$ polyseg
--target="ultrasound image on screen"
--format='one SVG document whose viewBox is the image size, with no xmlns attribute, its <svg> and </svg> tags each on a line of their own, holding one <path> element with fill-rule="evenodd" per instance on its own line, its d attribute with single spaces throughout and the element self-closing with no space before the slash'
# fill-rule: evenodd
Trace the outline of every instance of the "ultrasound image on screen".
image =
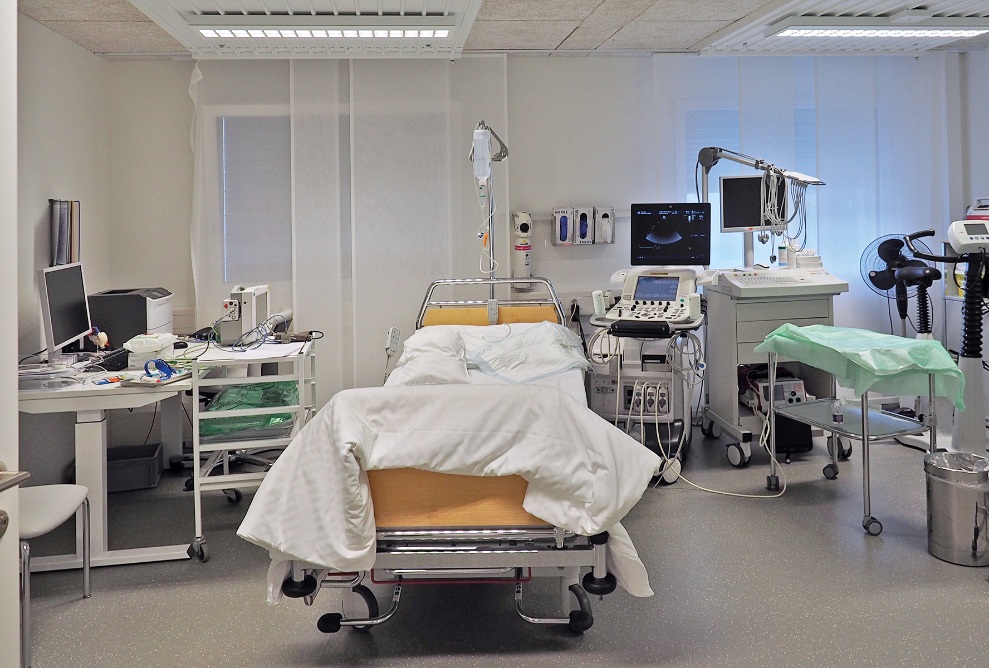
<svg viewBox="0 0 989 668">
<path fill-rule="evenodd" d="M 661 265 L 685 266 L 710 264 L 711 248 L 710 203 L 674 203 L 670 204 L 631 204 L 631 262 L 632 266 Z"/>
</svg>

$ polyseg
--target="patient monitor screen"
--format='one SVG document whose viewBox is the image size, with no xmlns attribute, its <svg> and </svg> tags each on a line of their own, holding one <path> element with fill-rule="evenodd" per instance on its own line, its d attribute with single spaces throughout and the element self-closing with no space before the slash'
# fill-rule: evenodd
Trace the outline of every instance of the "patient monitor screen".
<svg viewBox="0 0 989 668">
<path fill-rule="evenodd" d="M 631 262 L 632 266 L 655 265 L 689 266 L 710 264 L 711 242 L 710 203 L 674 203 L 670 204 L 631 204 Z"/>
<path fill-rule="evenodd" d="M 677 299 L 679 278 L 675 276 L 671 277 L 663 276 L 640 276 L 637 281 L 634 293 L 634 299 L 637 301 L 672 301 Z"/>
<path fill-rule="evenodd" d="M 722 219 L 721 232 L 750 232 L 759 229 L 763 224 L 763 190 L 769 191 L 761 175 L 753 176 L 720 176 L 720 188 Z M 786 179 L 780 179 L 777 184 L 776 207 L 776 217 L 786 220 Z"/>
</svg>

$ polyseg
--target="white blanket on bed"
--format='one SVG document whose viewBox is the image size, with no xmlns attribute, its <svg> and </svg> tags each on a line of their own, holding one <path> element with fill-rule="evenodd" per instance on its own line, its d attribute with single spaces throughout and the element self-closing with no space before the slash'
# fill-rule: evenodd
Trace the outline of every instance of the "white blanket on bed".
<svg viewBox="0 0 989 668">
<path fill-rule="evenodd" d="M 582 535 L 611 531 L 610 567 L 621 585 L 634 596 L 652 595 L 644 569 L 625 530 L 618 523 L 641 496 L 661 462 L 656 455 L 563 392 L 548 387 L 485 385 L 433 385 L 352 389 L 339 392 L 299 433 L 266 475 L 237 534 L 254 543 L 327 568 L 348 571 L 371 569 L 375 558 L 375 526 L 366 470 L 404 467 L 475 476 L 520 475 L 529 482 L 523 505 L 527 512 L 547 522 Z"/>
</svg>

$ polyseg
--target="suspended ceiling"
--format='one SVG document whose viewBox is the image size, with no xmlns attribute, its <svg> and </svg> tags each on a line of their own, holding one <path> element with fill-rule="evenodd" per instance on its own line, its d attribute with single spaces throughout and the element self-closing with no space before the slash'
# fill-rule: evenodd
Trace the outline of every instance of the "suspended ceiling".
<svg viewBox="0 0 989 668">
<path fill-rule="evenodd" d="M 236 56 L 192 43 L 175 16 L 196 14 L 243 16 L 247 14 L 290 15 L 421 14 L 423 9 L 465 23 L 459 44 L 439 44 L 421 40 L 407 53 L 377 53 L 385 56 L 424 55 L 455 57 L 463 53 L 512 53 L 560 55 L 667 52 L 713 54 L 916 53 L 931 49 L 954 50 L 986 49 L 989 44 L 989 36 L 953 41 L 919 39 L 848 40 L 836 43 L 813 38 L 788 39 L 767 36 L 768 27 L 788 17 L 889 17 L 905 11 L 920 9 L 936 19 L 979 20 L 989 26 L 989 3 L 985 0 L 940 0 L 919 4 L 894 0 L 603 0 L 483 0 L 478 9 L 478 0 L 135 0 L 135 5 L 125 0 L 18 0 L 19 11 L 96 54 L 109 58 L 175 58 Z M 361 53 L 344 49 L 332 54 L 322 45 L 323 57 L 361 57 Z M 268 57 L 297 57 L 290 48 Z M 147 15 L 134 5 L 149 7 Z"/>
</svg>

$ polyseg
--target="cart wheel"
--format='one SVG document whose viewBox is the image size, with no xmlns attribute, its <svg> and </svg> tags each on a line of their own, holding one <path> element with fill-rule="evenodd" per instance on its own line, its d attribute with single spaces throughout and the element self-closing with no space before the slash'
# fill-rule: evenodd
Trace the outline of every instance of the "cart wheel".
<svg viewBox="0 0 989 668">
<path fill-rule="evenodd" d="M 198 558 L 200 562 L 204 563 L 208 561 L 210 557 L 208 546 L 205 538 L 195 538 L 192 542 L 187 550 L 187 552 L 191 558 Z"/>
<path fill-rule="evenodd" d="M 682 469 L 682 465 L 679 459 L 672 459 L 665 462 L 663 466 L 663 473 L 658 478 L 658 483 L 662 485 L 671 485 L 680 479 L 680 474 Z"/>
<path fill-rule="evenodd" d="M 194 488 L 194 482 L 193 478 L 187 478 L 184 484 L 184 490 L 187 491 L 192 491 Z"/>
<path fill-rule="evenodd" d="M 722 428 L 716 421 L 702 421 L 701 428 L 702 436 L 713 438 L 719 438 L 722 433 Z"/>
<path fill-rule="evenodd" d="M 740 468 L 745 466 L 751 458 L 746 456 L 744 451 L 740 443 L 729 443 L 727 446 L 727 456 L 728 460 L 732 466 Z"/>
<path fill-rule="evenodd" d="M 838 448 L 838 460 L 848 460 L 852 453 L 852 447 L 851 443 L 840 437 L 836 437 L 832 435 L 827 438 L 827 447 L 829 455 L 833 457 L 835 446 L 834 444 L 837 440 Z"/>
<path fill-rule="evenodd" d="M 843 439 L 839 438 L 839 459 L 842 459 L 846 460 L 850 458 L 852 454 L 852 445 L 851 441 L 847 441 Z M 847 442 L 847 447 L 844 446 Z"/>
<path fill-rule="evenodd" d="M 839 471 L 837 467 L 832 463 L 828 463 L 823 469 L 823 474 L 827 479 L 832 480 L 837 479 Z"/>
<path fill-rule="evenodd" d="M 863 521 L 863 527 L 869 535 L 876 536 L 882 533 L 883 527 L 880 521 L 868 515 Z"/>
<path fill-rule="evenodd" d="M 227 499 L 229 503 L 233 504 L 237 504 L 241 501 L 243 497 L 242 492 L 238 489 L 224 489 L 223 492 Z"/>
<path fill-rule="evenodd" d="M 350 590 L 362 599 L 366 606 L 367 610 L 366 618 L 377 618 L 379 615 L 379 609 L 377 601 L 372 591 L 364 585 L 357 585 Z M 352 627 L 355 631 L 365 633 L 369 632 L 373 626 L 371 625 L 361 625 Z"/>
</svg>

